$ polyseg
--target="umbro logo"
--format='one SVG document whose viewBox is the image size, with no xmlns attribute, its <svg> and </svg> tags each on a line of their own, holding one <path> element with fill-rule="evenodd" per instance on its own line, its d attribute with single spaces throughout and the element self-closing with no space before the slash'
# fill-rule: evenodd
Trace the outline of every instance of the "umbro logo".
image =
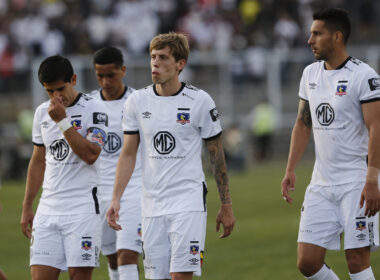
<svg viewBox="0 0 380 280">
<path fill-rule="evenodd" d="M 142 113 L 143 117 L 143 118 L 148 119 L 151 117 L 151 113 L 147 111 Z"/>
<path fill-rule="evenodd" d="M 309 89 L 314 90 L 316 88 L 317 84 L 315 83 L 309 83 Z"/>
</svg>

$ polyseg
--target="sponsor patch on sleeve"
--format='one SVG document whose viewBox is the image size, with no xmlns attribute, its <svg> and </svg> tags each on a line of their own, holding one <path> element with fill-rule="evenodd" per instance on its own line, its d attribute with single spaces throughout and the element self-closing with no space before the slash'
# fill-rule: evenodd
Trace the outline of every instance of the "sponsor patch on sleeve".
<svg viewBox="0 0 380 280">
<path fill-rule="evenodd" d="M 368 80 L 369 86 L 371 91 L 377 90 L 380 89 L 380 78 L 372 78 Z"/>
<path fill-rule="evenodd" d="M 94 112 L 93 115 L 93 124 L 105 124 L 103 125 L 108 126 L 108 115 L 105 113 L 98 112 Z"/>
<path fill-rule="evenodd" d="M 101 129 L 94 127 L 92 127 L 87 130 L 87 135 L 86 139 L 90 141 L 91 142 L 95 143 L 102 147 L 104 146 L 107 136 L 105 132 Z"/>
<path fill-rule="evenodd" d="M 217 110 L 217 108 L 214 108 L 210 110 L 210 115 L 213 122 L 214 120 L 214 122 L 218 120 L 219 118 L 219 114 Z"/>
</svg>

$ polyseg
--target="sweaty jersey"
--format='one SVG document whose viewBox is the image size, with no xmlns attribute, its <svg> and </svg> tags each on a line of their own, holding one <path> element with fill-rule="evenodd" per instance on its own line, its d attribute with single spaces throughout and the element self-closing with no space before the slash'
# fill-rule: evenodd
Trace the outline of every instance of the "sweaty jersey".
<svg viewBox="0 0 380 280">
<path fill-rule="evenodd" d="M 326 70 L 323 61 L 316 62 L 305 68 L 300 84 L 299 97 L 309 102 L 314 136 L 316 159 L 311 184 L 320 185 L 338 185 L 352 182 L 365 181 L 367 167 L 366 160 L 368 152 L 368 132 L 364 122 L 361 105 L 365 103 L 380 100 L 380 80 L 378 74 L 366 64 L 350 56 L 337 70 Z"/>
<path fill-rule="evenodd" d="M 202 139 L 207 140 L 220 135 L 221 129 L 218 113 L 214 102 L 206 92 L 186 84 L 182 84 L 180 90 L 172 96 L 159 96 L 154 85 L 135 91 L 127 100 L 124 106 L 123 121 L 124 133 L 129 134 L 139 133 L 142 156 L 143 179 L 142 200 L 142 217 L 149 217 L 188 211 L 205 211 L 205 198 L 207 190 L 201 161 Z"/>
<path fill-rule="evenodd" d="M 117 100 L 112 100 L 110 101 L 106 100 L 102 94 L 100 89 L 91 92 L 91 96 L 99 100 L 103 103 L 104 107 L 109 119 L 107 140 L 104 146 L 101 154 L 100 175 L 100 180 L 101 184 L 99 192 L 101 200 L 111 200 L 112 196 L 118 159 L 123 145 L 123 139 L 124 137 L 122 125 L 122 112 L 124 103 L 134 90 L 133 88 L 127 87 L 122 96 Z M 140 152 L 138 152 L 134 171 L 129 181 L 128 186 L 123 194 L 123 198 L 128 197 L 135 197 L 139 200 L 142 182 L 141 160 Z"/>
<path fill-rule="evenodd" d="M 75 154 L 57 125 L 48 114 L 50 100 L 41 104 L 36 110 L 33 123 L 33 144 L 39 146 L 45 146 L 45 161 L 46 165 L 44 174 L 43 189 L 37 212 L 48 215 L 61 215 L 87 213 L 99 213 L 99 207 L 97 197 L 97 186 L 100 184 L 98 175 L 99 159 L 93 165 L 88 165 Z M 78 94 L 77 98 L 72 105 L 66 108 L 66 112 L 67 118 L 77 131 L 77 132 L 90 141 L 103 146 L 107 136 L 108 117 L 101 103 L 93 98 L 83 94 Z"/>
</svg>

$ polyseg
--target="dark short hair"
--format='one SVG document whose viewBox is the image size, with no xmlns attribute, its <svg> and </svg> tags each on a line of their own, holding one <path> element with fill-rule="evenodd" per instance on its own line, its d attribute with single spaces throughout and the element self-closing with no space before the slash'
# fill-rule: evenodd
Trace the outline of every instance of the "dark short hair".
<svg viewBox="0 0 380 280">
<path fill-rule="evenodd" d="M 123 57 L 122 52 L 118 48 L 111 46 L 107 46 L 95 52 L 93 59 L 93 65 L 98 64 L 102 65 L 107 64 L 114 64 L 118 67 L 122 67 L 123 65 Z"/>
<path fill-rule="evenodd" d="M 351 31 L 351 25 L 349 16 L 347 11 L 343 9 L 335 8 L 328 8 L 326 9 L 314 12 L 313 16 L 313 20 L 320 20 L 325 22 L 325 26 L 330 32 L 334 32 L 338 31 L 342 32 L 344 39 L 344 43 L 346 44 L 350 35 Z"/>
<path fill-rule="evenodd" d="M 71 62 L 66 58 L 59 55 L 55 55 L 47 58 L 41 63 L 38 72 L 38 78 L 41 84 L 45 83 L 58 82 L 56 81 L 70 82 L 74 74 L 73 68 Z"/>
</svg>

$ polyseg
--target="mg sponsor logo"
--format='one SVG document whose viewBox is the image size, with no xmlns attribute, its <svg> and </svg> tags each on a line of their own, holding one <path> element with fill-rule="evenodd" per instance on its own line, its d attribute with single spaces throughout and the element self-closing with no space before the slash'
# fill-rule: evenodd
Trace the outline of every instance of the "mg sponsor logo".
<svg viewBox="0 0 380 280">
<path fill-rule="evenodd" d="M 153 143 L 154 147 L 159 154 L 168 154 L 172 152 L 174 150 L 175 146 L 175 138 L 169 132 L 165 131 L 160 131 L 154 136 Z"/>
<path fill-rule="evenodd" d="M 69 147 L 65 140 L 61 139 L 57 140 L 55 140 L 50 146 L 50 151 L 53 156 L 55 160 L 61 161 L 65 159 L 69 153 Z"/>
<path fill-rule="evenodd" d="M 319 122 L 322 126 L 329 126 L 333 121 L 335 116 L 334 111 L 330 104 L 326 103 L 322 103 L 317 107 L 316 112 L 316 116 Z"/>
<path fill-rule="evenodd" d="M 107 139 L 105 144 L 103 148 L 106 152 L 110 153 L 114 153 L 118 151 L 121 148 L 122 144 L 121 138 L 117 134 L 113 132 L 109 132 L 107 136 Z"/>
</svg>

